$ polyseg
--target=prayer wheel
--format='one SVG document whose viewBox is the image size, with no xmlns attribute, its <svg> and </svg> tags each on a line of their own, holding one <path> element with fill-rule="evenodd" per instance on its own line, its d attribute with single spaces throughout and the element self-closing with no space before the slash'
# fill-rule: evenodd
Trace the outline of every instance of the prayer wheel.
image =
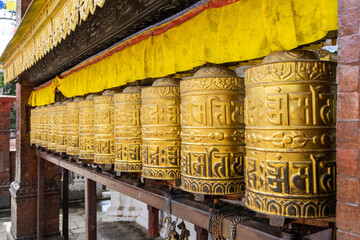
<svg viewBox="0 0 360 240">
<path fill-rule="evenodd" d="M 220 66 L 201 68 L 193 77 L 184 79 L 180 82 L 181 102 L 181 124 L 182 128 L 181 135 L 182 139 L 181 152 L 181 188 L 186 191 L 197 193 L 212 195 L 222 195 L 237 194 L 244 191 L 244 155 L 245 151 L 244 132 L 244 115 L 243 111 L 244 101 L 244 84 L 243 79 L 236 76 L 235 72 L 227 68 Z"/>
<path fill-rule="evenodd" d="M 95 128 L 94 137 L 94 163 L 99 164 L 114 164 L 115 155 L 114 152 L 114 144 L 115 140 L 114 133 L 114 95 L 118 92 L 111 90 L 107 90 L 103 92 L 102 96 L 98 96 L 94 97 L 94 111 L 95 115 L 94 124 Z"/>
<path fill-rule="evenodd" d="M 314 52 L 300 50 L 276 52 L 266 57 L 261 64 L 245 70 L 245 79 L 246 93 L 245 104 L 246 140 L 246 186 L 245 203 L 248 208 L 261 213 L 296 218 L 316 218 L 333 216 L 335 212 L 336 198 L 336 118 L 336 62 L 320 61 Z"/>
<path fill-rule="evenodd" d="M 73 101 L 69 102 L 66 107 L 67 115 L 67 150 L 66 152 L 68 155 L 75 156 L 79 155 L 79 102 L 84 99 L 80 97 L 76 97 Z"/>
<path fill-rule="evenodd" d="M 36 123 L 37 119 L 36 114 L 36 108 L 32 108 L 34 109 L 31 109 L 30 116 L 30 145 L 35 145 L 36 141 Z"/>
<path fill-rule="evenodd" d="M 91 94 L 86 97 L 86 99 L 79 102 L 79 149 L 80 147 L 79 155 L 79 159 L 85 161 L 89 162 L 93 162 L 94 158 L 94 97 L 98 95 L 95 94 Z"/>
<path fill-rule="evenodd" d="M 68 101 L 69 100 L 67 100 L 63 102 L 59 102 L 58 106 L 56 103 L 56 115 L 57 113 L 56 122 L 56 134 L 57 132 L 56 140 L 57 138 L 56 152 L 61 153 L 66 153 L 67 149 L 67 144 L 66 140 L 67 136 L 67 127 L 66 123 L 67 113 L 66 105 Z"/>
<path fill-rule="evenodd" d="M 114 94 L 115 112 L 115 163 L 114 170 L 122 172 L 142 172 L 141 143 L 142 143 L 141 134 L 141 124 L 140 120 L 141 100 L 141 86 L 134 86 L 132 87 L 128 87 L 124 89 L 123 93 Z"/>
<path fill-rule="evenodd" d="M 43 122 L 43 111 L 44 107 L 42 105 L 41 107 L 37 107 L 38 111 L 37 112 L 38 119 L 36 131 L 36 147 L 41 147 L 42 137 Z"/>
<path fill-rule="evenodd" d="M 48 108 L 48 150 L 56 150 L 56 144 L 57 146 L 56 139 L 56 133 L 57 135 L 56 129 L 55 118 L 56 120 L 57 116 L 54 105 L 49 105 Z"/>
<path fill-rule="evenodd" d="M 44 106 L 42 109 L 42 123 L 41 140 L 41 147 L 46 148 L 48 147 L 48 116 L 49 110 L 48 106 Z"/>
<path fill-rule="evenodd" d="M 170 78 L 163 78 L 155 81 L 152 86 L 143 88 L 142 91 L 142 106 L 141 110 L 142 126 L 142 149 L 143 167 L 142 176 L 146 178 L 165 180 L 173 180 L 180 179 L 180 147 L 181 143 L 180 136 L 180 92 L 178 80 Z"/>
</svg>

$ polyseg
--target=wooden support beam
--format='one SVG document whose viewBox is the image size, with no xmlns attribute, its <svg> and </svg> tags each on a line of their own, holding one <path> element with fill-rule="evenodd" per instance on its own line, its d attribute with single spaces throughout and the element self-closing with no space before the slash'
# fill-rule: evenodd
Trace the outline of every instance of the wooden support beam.
<svg viewBox="0 0 360 240">
<path fill-rule="evenodd" d="M 69 193 L 69 171 L 66 169 L 62 169 L 63 173 L 62 180 L 62 207 L 63 215 L 62 230 L 62 234 L 65 240 L 68 240 L 69 238 Z"/>
<path fill-rule="evenodd" d="M 205 229 L 196 225 L 194 225 L 194 228 L 196 232 L 196 240 L 208 240 L 208 231 Z"/>
<path fill-rule="evenodd" d="M 159 235 L 159 209 L 156 208 L 149 205 L 147 205 L 148 213 L 148 237 L 151 238 L 155 237 Z"/>
<path fill-rule="evenodd" d="M 44 200 L 44 189 L 45 179 L 44 162 L 45 160 L 40 157 L 38 157 L 38 175 L 37 196 L 37 239 L 39 240 L 43 240 L 44 238 L 44 209 L 45 205 Z"/>
<path fill-rule="evenodd" d="M 37 151 L 37 154 L 46 160 L 64 168 L 68 169 L 85 177 L 91 179 L 104 185 L 111 189 L 122 193 L 160 210 L 165 210 L 166 206 L 165 199 L 165 192 L 155 188 L 147 186 L 139 187 L 132 181 L 128 179 L 124 179 L 114 178 L 111 174 L 103 172 L 95 172 L 93 168 L 89 167 L 81 166 L 79 164 L 70 162 L 59 157 L 48 154 L 43 152 Z M 172 201 L 172 215 L 173 215 L 206 229 L 208 227 L 209 213 L 209 208 L 207 205 L 185 198 L 178 198 Z M 251 236 L 251 240 L 277 240 L 281 239 L 281 232 L 279 229 L 260 222 L 249 220 L 249 221 L 238 223 L 236 229 L 236 239 L 239 240 L 244 239 L 244 236 Z M 223 237 L 230 238 L 230 228 L 231 220 L 226 218 L 223 221 Z"/>
<path fill-rule="evenodd" d="M 97 218 L 96 214 L 97 210 L 96 195 L 96 182 L 88 178 L 85 178 L 85 232 L 86 240 L 96 240 L 97 236 Z"/>
</svg>

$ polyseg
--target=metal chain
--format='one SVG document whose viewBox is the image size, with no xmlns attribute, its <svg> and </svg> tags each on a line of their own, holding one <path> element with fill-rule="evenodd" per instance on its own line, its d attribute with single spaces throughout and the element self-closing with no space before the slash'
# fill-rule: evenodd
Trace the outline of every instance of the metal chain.
<svg viewBox="0 0 360 240">
<path fill-rule="evenodd" d="M 225 208 L 215 209 L 210 212 L 209 221 L 209 227 L 208 225 L 209 232 L 213 237 L 216 240 L 221 240 L 225 239 L 223 236 L 223 231 L 222 227 L 223 219 L 226 217 L 239 214 L 233 207 L 223 207 Z M 237 223 L 252 219 L 252 217 L 250 216 L 241 216 L 237 217 L 231 221 L 230 230 L 230 240 L 234 240 L 236 236 L 236 227 Z"/>
<path fill-rule="evenodd" d="M 172 214 L 172 210 L 171 201 L 174 199 L 178 198 L 178 196 L 173 194 L 170 194 L 166 199 L 165 197 L 166 211 L 167 216 L 165 218 L 167 226 L 167 232 L 165 236 L 165 239 L 168 239 L 171 229 L 172 230 L 176 231 L 176 223 L 178 222 L 178 218 L 175 219 L 175 221 L 172 221 L 171 214 Z"/>
<path fill-rule="evenodd" d="M 249 216 L 239 216 L 241 217 L 237 217 L 231 221 L 230 228 L 230 240 L 235 240 L 236 234 L 236 226 L 239 222 L 243 222 L 251 219 L 253 218 Z"/>
</svg>

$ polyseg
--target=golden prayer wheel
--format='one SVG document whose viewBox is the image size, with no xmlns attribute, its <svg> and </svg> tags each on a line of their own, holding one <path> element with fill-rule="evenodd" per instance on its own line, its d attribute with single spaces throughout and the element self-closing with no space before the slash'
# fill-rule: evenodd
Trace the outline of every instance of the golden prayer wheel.
<svg viewBox="0 0 360 240">
<path fill-rule="evenodd" d="M 336 100 L 336 62 L 319 61 L 315 53 L 308 51 L 295 50 L 293 51 L 275 52 L 266 57 L 261 64 L 245 70 L 246 97 L 245 102 L 246 142 L 246 199 L 245 203 L 247 207 L 260 213 L 300 218 L 312 218 L 327 217 L 335 215 L 336 193 L 336 125 L 335 112 Z"/>
<path fill-rule="evenodd" d="M 243 168 L 244 162 L 245 145 L 244 140 L 244 116 L 243 112 L 244 100 L 244 84 L 243 79 L 236 77 L 235 72 L 227 68 L 219 66 L 201 68 L 193 77 L 185 79 L 180 82 L 181 100 L 182 137 L 181 156 L 181 188 L 186 191 L 197 193 L 213 195 L 221 195 L 236 194 L 244 191 L 244 172 Z"/>
<path fill-rule="evenodd" d="M 41 147 L 42 137 L 42 133 L 43 125 L 44 121 L 43 114 L 44 107 L 42 105 L 41 107 L 37 107 L 38 111 L 37 113 L 38 119 L 36 131 L 36 147 Z"/>
<path fill-rule="evenodd" d="M 34 109 L 31 109 L 30 116 L 30 145 L 34 145 L 36 142 L 36 123 L 37 119 L 35 118 L 37 118 L 36 113 L 36 108 L 32 108 Z"/>
<path fill-rule="evenodd" d="M 66 154 L 74 156 L 79 155 L 79 102 L 84 99 L 81 97 L 76 97 L 73 101 L 69 102 L 66 107 L 67 115 L 67 149 Z"/>
<path fill-rule="evenodd" d="M 94 97 L 98 95 L 95 94 L 91 94 L 86 97 L 86 99 L 79 102 L 79 149 L 80 147 L 79 155 L 79 159 L 92 162 L 94 159 Z"/>
<path fill-rule="evenodd" d="M 155 81 L 151 87 L 146 87 L 142 89 L 142 106 L 141 110 L 142 126 L 142 149 L 143 167 L 142 176 L 146 178 L 166 180 L 173 180 L 180 179 L 180 147 L 181 143 L 180 138 L 180 92 L 178 80 L 170 78 L 163 78 Z"/>
<path fill-rule="evenodd" d="M 56 152 L 62 153 L 66 153 L 67 149 L 67 140 L 66 142 L 67 136 L 67 111 L 66 104 L 67 104 L 69 100 L 67 100 L 63 102 L 59 102 L 58 106 L 56 103 L 56 115 L 57 113 L 56 122 L 56 134 L 57 132 L 56 140 L 57 138 Z"/>
<path fill-rule="evenodd" d="M 142 143 L 141 134 L 141 124 L 140 120 L 141 100 L 141 86 L 134 86 L 132 87 L 128 87 L 124 89 L 123 93 L 114 94 L 115 112 L 115 163 L 114 170 L 122 172 L 142 172 L 141 143 Z"/>
<path fill-rule="evenodd" d="M 44 106 L 42 109 L 42 123 L 41 140 L 41 147 L 46 148 L 48 147 L 48 116 L 49 110 L 48 106 Z"/>
<path fill-rule="evenodd" d="M 94 97 L 94 111 L 95 115 L 94 124 L 95 128 L 94 133 L 94 163 L 99 164 L 114 164 L 115 155 L 114 152 L 114 144 L 115 140 L 114 133 L 114 95 L 118 92 L 111 90 L 107 90 L 103 92 L 102 96 L 98 96 Z"/>
<path fill-rule="evenodd" d="M 56 131 L 56 127 L 55 120 L 57 116 L 54 105 L 48 105 L 48 149 L 51 150 L 56 150 Z"/>
</svg>

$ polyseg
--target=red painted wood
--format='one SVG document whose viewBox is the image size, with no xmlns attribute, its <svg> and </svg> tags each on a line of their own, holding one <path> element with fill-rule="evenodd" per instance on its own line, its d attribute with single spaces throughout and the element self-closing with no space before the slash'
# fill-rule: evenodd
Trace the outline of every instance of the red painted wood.
<svg viewBox="0 0 360 240">
<path fill-rule="evenodd" d="M 159 235 L 159 209 L 153 207 L 149 205 L 147 205 L 148 213 L 148 237 L 153 238 L 151 237 L 155 237 Z"/>
<path fill-rule="evenodd" d="M 96 218 L 97 220 L 96 212 L 97 208 L 96 197 L 96 182 L 88 178 L 85 178 L 85 232 L 86 240 L 96 240 L 97 230 L 97 223 Z"/>
</svg>

